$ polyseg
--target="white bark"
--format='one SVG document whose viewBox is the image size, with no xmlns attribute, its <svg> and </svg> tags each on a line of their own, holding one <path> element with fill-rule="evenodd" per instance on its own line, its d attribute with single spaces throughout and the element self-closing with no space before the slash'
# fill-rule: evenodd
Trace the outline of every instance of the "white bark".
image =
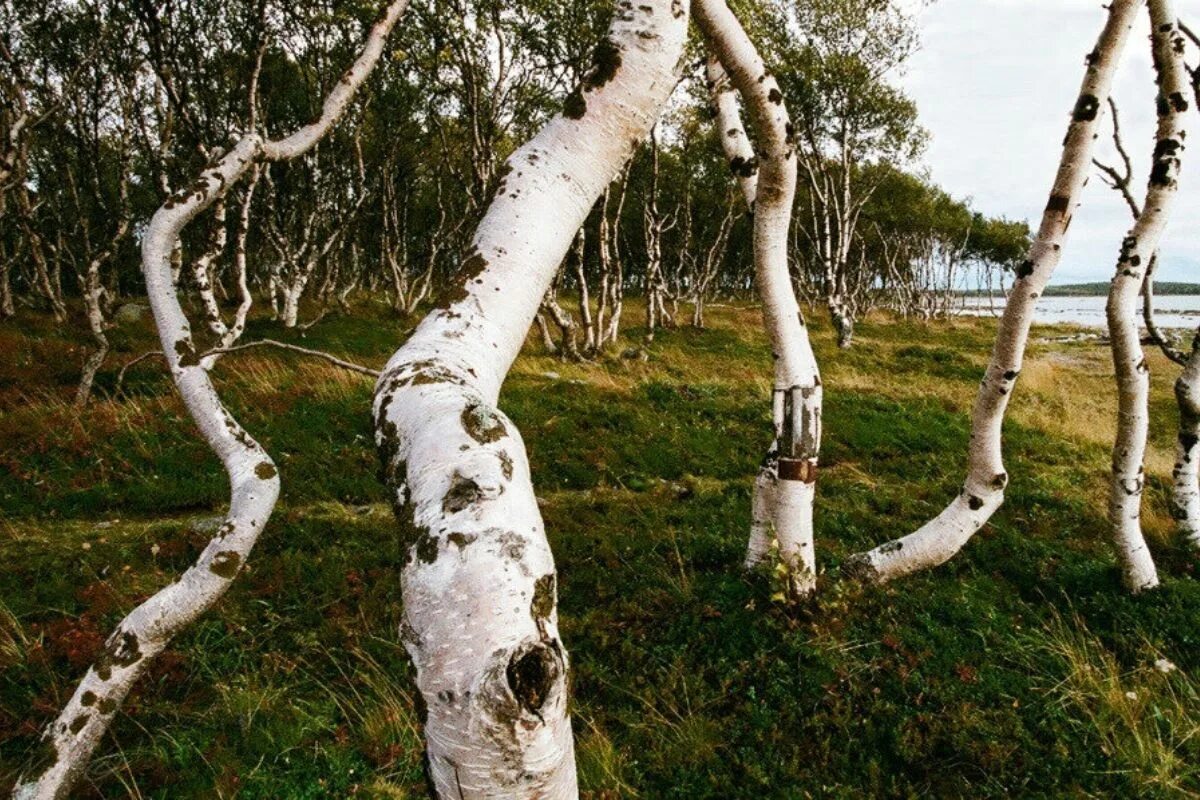
<svg viewBox="0 0 1200 800">
<path fill-rule="evenodd" d="M 1175 383 L 1175 393 L 1180 416 L 1179 431 L 1176 450 L 1177 455 L 1173 473 L 1173 492 L 1172 497 L 1173 515 L 1186 544 L 1195 551 L 1200 552 L 1200 453 L 1200 370 L 1200 333 L 1194 339 L 1190 355 L 1183 371 Z"/>
<path fill-rule="evenodd" d="M 284 301 L 281 318 L 285 328 L 295 328 L 298 322 L 299 304 L 303 291 L 307 284 L 308 275 L 304 275 L 285 284 L 282 291 Z"/>
<path fill-rule="evenodd" d="M 251 174 L 242 199 L 235 237 L 234 266 L 235 280 L 238 288 L 239 304 L 235 314 L 233 323 L 227 327 L 225 335 L 220 338 L 220 347 L 228 347 L 236 343 L 244 331 L 248 315 L 253 303 L 253 297 L 249 289 L 246 244 L 249 233 L 253 199 L 257 185 L 262 173 L 262 167 L 257 165 L 251 169 Z M 254 99 L 257 92 L 251 92 L 252 110 L 255 106 Z"/>
<path fill-rule="evenodd" d="M 179 392 L 202 436 L 222 461 L 231 483 L 231 502 L 225 521 L 194 564 L 175 582 L 130 611 L 107 640 L 102 655 L 85 676 L 65 708 L 44 733 L 41 757 L 32 772 L 19 778 L 13 796 L 22 800 L 53 800 L 67 795 L 133 684 L 177 633 L 213 605 L 222 595 L 245 562 L 278 497 L 279 481 L 274 463 L 260 445 L 235 421 L 221 402 L 207 373 L 214 357 L 201 358 L 193 342 L 190 325 L 178 300 L 172 274 L 172 257 L 185 226 L 220 198 L 261 158 L 292 158 L 312 146 L 332 127 L 378 59 L 386 38 L 408 1 L 394 0 L 371 30 L 360 56 L 326 101 L 321 119 L 280 142 L 265 141 L 255 133 L 246 135 L 212 167 L 205 170 L 191 186 L 168 199 L 153 216 L 143 237 L 142 256 L 147 292 L 166 359 Z"/>
<path fill-rule="evenodd" d="M 963 489 L 943 512 L 913 533 L 851 558 L 844 565 L 844 573 L 871 581 L 886 581 L 942 564 L 958 552 L 1002 504 L 1008 477 L 1002 462 L 1002 425 L 1007 405 L 1022 366 L 1024 352 L 1036 302 L 1060 259 L 1068 228 L 1090 168 L 1101 117 L 1121 55 L 1142 0 L 1115 0 L 1108 6 L 1108 19 L 1095 48 L 1088 56 L 1086 73 L 1067 133 L 1059 166 L 1041 224 L 1027 260 L 1020 266 L 1001 320 L 992 356 L 973 410 L 968 473 Z"/>
<path fill-rule="evenodd" d="M 1177 192 L 1180 158 L 1186 137 L 1183 114 L 1188 108 L 1183 60 L 1184 43 L 1168 0 L 1149 0 L 1155 65 L 1158 75 L 1158 129 L 1150 179 L 1142 212 L 1123 244 L 1106 307 L 1119 400 L 1117 435 L 1113 451 L 1109 509 L 1110 519 L 1127 589 L 1136 593 L 1159 585 L 1156 569 L 1140 526 L 1141 501 L 1145 478 L 1143 463 L 1149 424 L 1149 367 L 1141 345 L 1137 316 L 1140 290 L 1166 224 Z"/>
<path fill-rule="evenodd" d="M 119 204 L 117 225 L 113 235 L 103 250 L 92 255 L 84 274 L 79 280 L 82 298 L 90 332 L 97 347 L 85 360 L 75 398 L 74 404 L 77 409 L 84 408 L 90 399 L 95 377 L 109 353 L 110 345 L 106 332 L 107 324 L 104 313 L 104 297 L 106 290 L 102 282 L 101 269 L 116 256 L 129 228 L 128 181 L 123 174 L 119 184 Z"/>
<path fill-rule="evenodd" d="M 192 272 L 193 280 L 203 308 L 206 325 L 218 340 L 222 340 L 228 335 L 228 330 L 221 317 L 220 305 L 214 290 L 214 265 L 224 251 L 227 239 L 226 218 L 226 206 L 222 197 L 213 202 L 213 225 L 209 247 L 192 263 Z"/>
<path fill-rule="evenodd" d="M 686 33 L 687 12 L 680 0 L 649 0 L 636 6 L 621 3 L 606 39 L 596 48 L 596 63 L 558 116 L 508 159 L 499 190 L 479 226 L 448 306 L 429 315 L 390 361 L 377 385 L 375 403 L 376 434 L 386 482 L 393 492 L 397 517 L 408 538 L 408 561 L 401 574 L 405 611 L 403 637 L 417 670 L 417 683 L 429 711 L 425 724 L 430 773 L 439 798 L 576 798 L 572 729 L 567 712 L 567 657 L 557 630 L 555 569 L 531 483 L 527 458 L 519 432 L 495 406 L 502 382 L 517 355 L 554 274 L 595 201 L 651 127 L 675 84 Z"/>
<path fill-rule="evenodd" d="M 754 215 L 754 251 L 756 282 L 775 361 L 773 412 L 775 437 L 755 484 L 747 567 L 760 563 L 773 533 L 779 544 L 781 558 L 789 568 L 791 594 L 801 598 L 815 590 L 816 566 L 813 537 L 813 507 L 821 431 L 822 388 L 817 364 L 791 282 L 787 258 L 787 242 L 796 185 L 796 162 L 792 127 L 778 86 L 738 21 L 723 0 L 693 0 L 693 14 L 719 64 L 710 59 L 708 68 L 723 146 Z M 760 143 L 757 166 L 738 114 L 736 101 L 726 89 L 721 67 L 746 103 Z"/>
<path fill-rule="evenodd" d="M 727 73 L 716 55 L 710 53 L 706 61 L 706 76 L 711 102 L 716 113 L 716 123 L 720 140 L 731 170 L 736 177 L 749 209 L 753 211 L 757 190 L 758 159 L 741 119 L 737 91 L 730 82 Z"/>
</svg>

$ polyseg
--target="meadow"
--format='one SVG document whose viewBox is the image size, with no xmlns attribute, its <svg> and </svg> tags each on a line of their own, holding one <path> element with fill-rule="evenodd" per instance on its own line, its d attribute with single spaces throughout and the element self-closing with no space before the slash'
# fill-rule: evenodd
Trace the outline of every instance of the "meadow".
<svg viewBox="0 0 1200 800">
<path fill-rule="evenodd" d="M 1123 592 L 1104 516 L 1115 409 L 1110 353 L 1094 341 L 1051 341 L 1069 330 L 1036 328 L 1006 428 L 1007 466 L 1012 479 L 1005 506 L 961 555 L 942 568 L 881 588 L 839 580 L 839 566 L 848 555 L 916 528 L 952 498 L 964 474 L 968 413 L 992 343 L 993 319 L 961 319 L 925 324 L 875 316 L 860 324 L 854 348 L 838 352 L 822 313 L 811 315 L 825 385 L 824 434 L 818 505 L 819 599 L 801 608 L 777 602 L 772 576 L 742 574 L 751 482 L 769 436 L 770 358 L 756 308 L 711 307 L 708 330 L 662 330 L 639 358 L 621 357 L 641 336 L 629 327 L 622 348 L 597 362 L 570 364 L 544 354 L 533 336 L 505 385 L 501 404 L 523 433 L 559 571 L 560 623 L 573 668 L 573 713 L 584 798 L 1025 797 L 1200 797 L 1200 590 L 1195 561 L 1176 541 L 1167 504 L 1174 439 L 1173 366 L 1152 353 L 1153 417 L 1144 525 L 1164 580 L 1162 588 L 1135 598 Z M 412 673 L 397 633 L 401 607 L 397 531 L 378 479 L 369 418 L 371 379 L 311 359 L 262 350 L 227 357 L 215 370 L 225 401 L 279 463 L 282 499 L 245 571 L 217 608 L 179 638 L 134 690 L 78 790 L 81 797 L 180 798 L 418 798 L 427 796 Z M 223 470 L 194 432 L 159 362 L 134 366 L 116 393 L 116 367 L 155 345 L 148 319 L 119 328 L 93 405 L 77 414 L 69 403 L 84 350 L 63 328 L 28 312 L 0 328 L 0 790 L 7 788 L 123 613 L 185 569 L 206 542 L 228 496 Z M 366 303 L 300 333 L 258 318 L 245 338 L 283 338 L 379 368 L 413 324 Z"/>
</svg>

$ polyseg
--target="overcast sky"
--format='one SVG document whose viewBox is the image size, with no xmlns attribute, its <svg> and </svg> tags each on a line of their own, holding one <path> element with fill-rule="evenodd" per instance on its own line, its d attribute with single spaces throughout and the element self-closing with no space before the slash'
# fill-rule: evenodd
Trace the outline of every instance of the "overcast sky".
<svg viewBox="0 0 1200 800">
<path fill-rule="evenodd" d="M 901 81 L 918 105 L 922 123 L 933 136 L 924 160 L 936 182 L 957 197 L 969 197 L 977 211 L 1027 221 L 1036 229 L 1060 155 L 1062 138 L 1083 76 L 1083 56 L 1092 49 L 1107 14 L 1099 0 L 939 0 L 921 13 L 922 47 Z M 1072 225 L 1063 260 L 1052 278 L 1054 284 L 1107 280 L 1112 277 L 1120 241 L 1132 222 L 1127 208 L 1114 191 L 1094 176 L 1085 190 L 1083 205 Z M 1130 41 L 1116 82 L 1115 97 L 1120 107 L 1123 139 L 1134 160 L 1136 197 L 1144 192 L 1154 133 L 1154 87 L 1149 45 L 1149 26 L 1144 14 Z M 1200 281 L 1200 147 L 1193 146 L 1184 160 L 1180 197 L 1164 242 L 1160 280 Z M 1180 18 L 1200 21 L 1200 0 L 1175 0 Z M 1106 114 L 1101 159 L 1113 159 Z M 1188 120 L 1194 141 L 1200 141 L 1200 115 Z"/>
</svg>

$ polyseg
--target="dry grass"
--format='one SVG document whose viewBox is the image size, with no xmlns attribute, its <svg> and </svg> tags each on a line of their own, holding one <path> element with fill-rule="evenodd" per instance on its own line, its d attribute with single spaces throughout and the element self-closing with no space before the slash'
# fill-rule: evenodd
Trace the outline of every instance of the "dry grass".
<svg viewBox="0 0 1200 800">
<path fill-rule="evenodd" d="M 1172 665 L 1167 672 L 1155 666 L 1156 661 L 1166 667 L 1165 657 L 1147 642 L 1143 652 L 1144 660 L 1131 668 L 1124 668 L 1111 651 L 1089 632 L 1081 616 L 1065 617 L 1055 613 L 1037 644 L 1062 668 L 1062 679 L 1045 690 L 1054 703 L 1065 706 L 1089 739 L 1112 763 L 1111 773 L 1126 775 L 1144 796 L 1200 797 L 1200 682 Z"/>
</svg>

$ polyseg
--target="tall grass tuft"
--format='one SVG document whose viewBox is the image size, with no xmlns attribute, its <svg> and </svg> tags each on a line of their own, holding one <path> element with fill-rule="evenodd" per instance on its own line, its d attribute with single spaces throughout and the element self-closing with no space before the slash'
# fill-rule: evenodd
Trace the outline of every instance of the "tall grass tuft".
<svg viewBox="0 0 1200 800">
<path fill-rule="evenodd" d="M 1108 758 L 1114 773 L 1122 774 L 1146 796 L 1200 797 L 1200 681 L 1178 669 L 1147 641 L 1143 650 L 1143 661 L 1130 669 L 1123 668 L 1114 654 L 1089 630 L 1078 614 L 1066 619 L 1056 612 L 1052 617 L 1040 646 L 1061 671 L 1061 680 L 1048 690 L 1053 702 L 1063 705 L 1086 736 Z"/>
</svg>

